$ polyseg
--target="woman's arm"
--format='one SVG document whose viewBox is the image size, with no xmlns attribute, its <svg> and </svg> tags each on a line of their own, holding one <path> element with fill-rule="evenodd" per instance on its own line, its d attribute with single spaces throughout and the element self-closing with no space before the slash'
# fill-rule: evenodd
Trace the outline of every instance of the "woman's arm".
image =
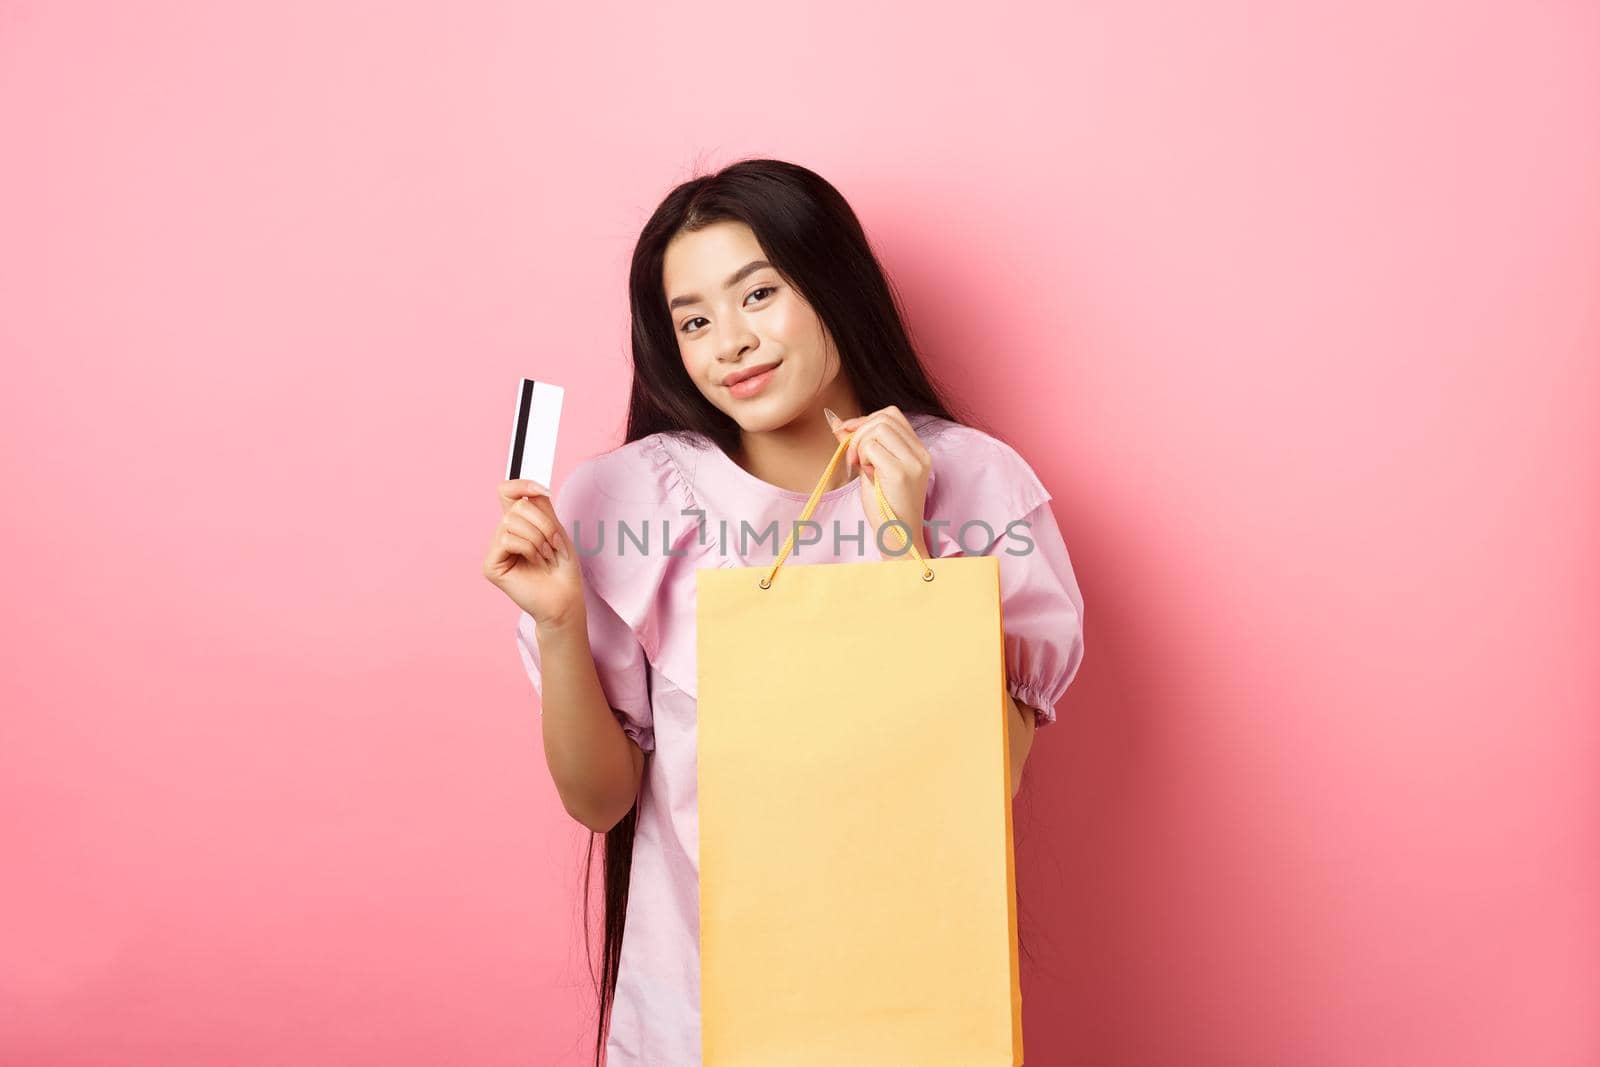
<svg viewBox="0 0 1600 1067">
<path fill-rule="evenodd" d="M 538 624 L 536 634 L 543 674 L 542 730 L 547 764 L 566 811 L 596 834 L 611 830 L 635 803 L 642 777 L 644 753 L 624 731 L 602 690 L 589 641 L 586 613 L 581 610 L 556 625 Z"/>
<path fill-rule="evenodd" d="M 1008 696 L 1008 700 L 1014 713 L 1008 720 L 1008 731 L 1010 754 L 1011 794 L 1014 798 L 1020 788 L 1023 769 L 1033 742 L 1036 729 L 1035 709 Z"/>
</svg>

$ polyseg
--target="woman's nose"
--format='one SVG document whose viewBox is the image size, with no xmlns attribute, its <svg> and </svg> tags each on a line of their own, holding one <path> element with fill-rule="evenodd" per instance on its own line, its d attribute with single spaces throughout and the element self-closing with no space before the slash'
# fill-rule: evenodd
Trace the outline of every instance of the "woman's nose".
<svg viewBox="0 0 1600 1067">
<path fill-rule="evenodd" d="M 743 354 L 758 347 L 759 342 L 753 332 L 744 328 L 730 328 L 730 333 L 723 343 L 721 359 L 725 362 L 737 362 Z"/>
</svg>

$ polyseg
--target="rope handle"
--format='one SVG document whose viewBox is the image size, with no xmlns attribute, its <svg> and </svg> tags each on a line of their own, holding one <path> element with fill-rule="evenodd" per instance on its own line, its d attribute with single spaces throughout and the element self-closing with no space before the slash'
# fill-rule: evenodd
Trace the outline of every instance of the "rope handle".
<svg viewBox="0 0 1600 1067">
<path fill-rule="evenodd" d="M 793 548 L 800 524 L 809 520 L 838 464 L 847 451 L 854 432 L 838 443 L 836 450 L 810 496 L 799 518 L 794 525 L 779 555 L 758 585 L 763 589 L 770 588 L 776 574 Z M 898 526 L 893 531 L 907 546 L 912 554 L 923 569 L 922 580 L 931 581 L 936 577 L 928 563 L 908 536 Z M 886 522 L 899 522 L 882 489 L 875 470 L 873 481 L 878 507 Z"/>
</svg>

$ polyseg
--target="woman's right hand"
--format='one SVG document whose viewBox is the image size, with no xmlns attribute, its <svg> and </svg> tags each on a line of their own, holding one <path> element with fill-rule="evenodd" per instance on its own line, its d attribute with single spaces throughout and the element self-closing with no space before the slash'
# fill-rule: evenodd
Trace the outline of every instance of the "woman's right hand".
<svg viewBox="0 0 1600 1067">
<path fill-rule="evenodd" d="M 498 485 L 502 515 L 483 566 L 484 576 L 542 626 L 560 625 L 580 617 L 584 609 L 584 586 L 576 550 L 554 509 L 546 487 L 527 479 L 511 479 Z"/>
</svg>

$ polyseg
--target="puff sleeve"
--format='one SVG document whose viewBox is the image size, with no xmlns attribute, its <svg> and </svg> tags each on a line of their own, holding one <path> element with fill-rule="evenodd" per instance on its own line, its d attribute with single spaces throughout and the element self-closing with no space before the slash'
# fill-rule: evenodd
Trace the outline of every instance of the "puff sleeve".
<svg viewBox="0 0 1600 1067">
<path fill-rule="evenodd" d="M 980 431 L 963 426 L 929 446 L 942 473 L 930 495 L 928 513 L 946 524 L 929 544 L 937 556 L 985 554 L 999 559 L 1006 689 L 1018 702 L 1036 708 L 1035 723 L 1041 726 L 1056 722 L 1056 707 L 1075 677 L 1084 655 L 1084 604 L 1064 540 L 1050 506 L 1051 495 L 1025 460 L 1008 444 Z"/>
<path fill-rule="evenodd" d="M 1019 702 L 1036 708 L 1035 723 L 1041 726 L 1056 722 L 1055 705 L 1061 700 L 1078 671 L 1084 654 L 1083 601 L 1059 527 L 1047 500 L 1031 510 L 989 549 L 1000 558 L 1004 651 L 1008 691 Z"/>
<path fill-rule="evenodd" d="M 609 574 L 608 567 L 613 567 L 612 556 L 600 550 L 585 556 L 583 549 L 596 544 L 596 519 L 609 495 L 606 480 L 629 476 L 627 468 L 613 461 L 603 471 L 592 460 L 578 466 L 554 495 L 555 512 L 579 546 L 579 564 L 584 576 L 584 591 L 589 641 L 601 687 L 624 732 L 646 753 L 655 748 L 648 659 L 638 634 L 601 593 L 613 580 L 623 576 Z M 516 630 L 517 647 L 526 673 L 542 702 L 542 669 L 534 619 L 526 612 L 519 612 Z"/>
</svg>

